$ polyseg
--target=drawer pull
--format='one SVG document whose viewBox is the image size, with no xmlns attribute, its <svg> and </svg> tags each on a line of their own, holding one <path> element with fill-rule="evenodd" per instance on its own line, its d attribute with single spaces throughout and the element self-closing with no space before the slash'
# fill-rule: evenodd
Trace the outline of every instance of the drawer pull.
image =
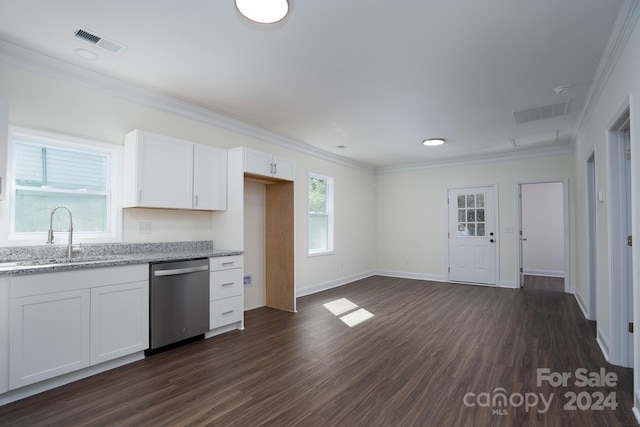
<svg viewBox="0 0 640 427">
<path fill-rule="evenodd" d="M 228 262 L 223 262 L 222 265 L 225 266 L 231 265 L 235 264 L 235 261 L 230 261 Z"/>
<path fill-rule="evenodd" d="M 222 313 L 223 316 L 229 314 L 233 313 L 235 310 L 230 310 Z"/>
<path fill-rule="evenodd" d="M 228 282 L 230 283 L 225 283 L 220 286 L 224 287 L 231 286 L 235 283 L 233 282 Z"/>
</svg>

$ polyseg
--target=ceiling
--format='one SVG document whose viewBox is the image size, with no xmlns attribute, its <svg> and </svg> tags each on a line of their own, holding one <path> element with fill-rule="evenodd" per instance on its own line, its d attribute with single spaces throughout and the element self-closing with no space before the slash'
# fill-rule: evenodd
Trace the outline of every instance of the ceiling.
<svg viewBox="0 0 640 427">
<path fill-rule="evenodd" d="M 306 145 L 377 168 L 385 168 L 568 147 L 617 16 L 621 0 L 402 0 L 332 0 L 312 1 L 290 0 L 290 15 L 272 26 L 250 23 L 237 14 L 233 0 L 55 0 L 0 0 L 0 39 L 8 42 L 178 99 L 277 134 L 285 140 Z M 514 112 L 564 102 L 558 116 L 516 124 Z M 117 55 L 73 36 L 78 27 L 125 46 Z M 443 136 L 448 144 L 429 148 L 421 146 L 422 139 Z M 99 59 L 81 59 L 73 50 L 80 48 L 95 52 Z M 558 95 L 553 88 L 570 84 L 570 91 Z"/>
</svg>

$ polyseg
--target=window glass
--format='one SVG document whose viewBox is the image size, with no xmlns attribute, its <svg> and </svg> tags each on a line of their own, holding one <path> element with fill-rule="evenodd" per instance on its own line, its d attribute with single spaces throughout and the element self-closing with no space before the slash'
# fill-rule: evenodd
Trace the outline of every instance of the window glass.
<svg viewBox="0 0 640 427">
<path fill-rule="evenodd" d="M 73 217 L 74 235 L 92 238 L 114 237 L 113 223 L 115 207 L 112 203 L 112 183 L 116 158 L 116 151 L 96 146 L 79 144 L 75 142 L 65 141 L 64 137 L 39 133 L 12 132 L 13 179 L 12 204 L 12 234 L 14 238 L 39 238 L 45 236 L 51 222 L 50 211 L 57 206 L 65 205 L 72 211 Z M 52 223 L 54 231 L 68 231 L 69 216 L 66 210 L 60 209 L 55 212 Z M 67 237 L 62 233 L 56 233 L 56 241 L 64 241 Z"/>
<path fill-rule="evenodd" d="M 320 254 L 334 251 L 333 250 L 333 178 L 315 174 L 310 174 L 308 181 L 308 250 L 309 254 Z"/>
</svg>

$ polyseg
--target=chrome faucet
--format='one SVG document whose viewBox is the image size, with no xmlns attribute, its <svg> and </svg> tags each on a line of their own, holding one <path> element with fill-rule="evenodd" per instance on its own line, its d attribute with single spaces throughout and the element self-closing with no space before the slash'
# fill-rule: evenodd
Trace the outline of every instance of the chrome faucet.
<svg viewBox="0 0 640 427">
<path fill-rule="evenodd" d="M 67 206 L 63 205 L 59 205 L 51 210 L 50 215 L 50 227 L 48 231 L 48 235 L 47 244 L 53 244 L 54 236 L 53 223 L 53 216 L 56 210 L 62 208 L 67 210 L 69 215 L 68 243 L 67 248 L 67 258 L 71 259 L 73 255 L 73 246 L 72 241 L 73 233 L 73 229 L 72 212 Z"/>
</svg>

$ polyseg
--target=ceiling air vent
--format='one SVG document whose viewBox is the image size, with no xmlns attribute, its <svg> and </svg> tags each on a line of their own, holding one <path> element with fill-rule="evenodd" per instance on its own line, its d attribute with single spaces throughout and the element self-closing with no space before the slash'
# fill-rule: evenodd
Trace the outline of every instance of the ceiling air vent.
<svg viewBox="0 0 640 427">
<path fill-rule="evenodd" d="M 107 39 L 101 36 L 82 28 L 77 28 L 74 33 L 75 37 L 93 45 L 97 46 L 114 54 L 118 54 L 125 49 L 125 46 L 112 40 Z"/>
<path fill-rule="evenodd" d="M 557 117 L 569 114 L 570 108 L 571 100 L 567 100 L 562 102 L 513 112 L 515 120 L 517 124 L 523 123 L 555 117 Z"/>
</svg>

